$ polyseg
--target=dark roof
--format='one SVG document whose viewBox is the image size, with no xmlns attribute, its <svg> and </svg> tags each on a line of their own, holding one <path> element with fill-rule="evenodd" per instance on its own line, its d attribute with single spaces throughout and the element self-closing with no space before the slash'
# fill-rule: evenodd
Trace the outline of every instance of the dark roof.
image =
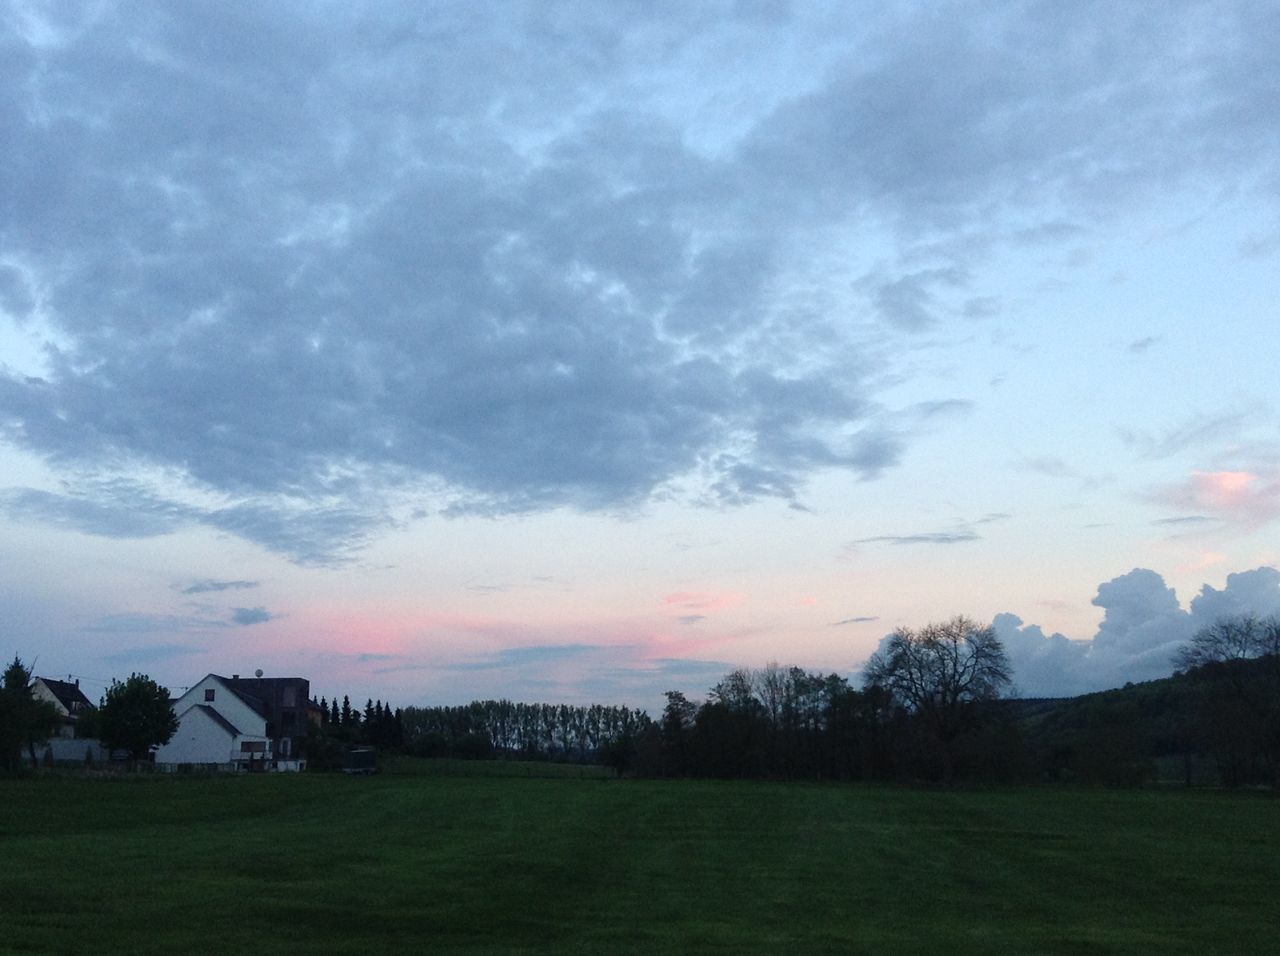
<svg viewBox="0 0 1280 956">
<path fill-rule="evenodd" d="M 215 709 L 205 704 L 198 704 L 194 706 L 203 711 L 209 716 L 220 726 L 234 736 L 241 736 L 241 731 L 233 725 Z"/>
<path fill-rule="evenodd" d="M 221 682 L 247 706 L 260 716 L 266 719 L 270 718 L 269 708 L 267 702 L 235 685 L 239 682 L 234 679 L 215 674 L 210 674 Z"/>
<path fill-rule="evenodd" d="M 39 678 L 69 712 L 75 709 L 73 705 L 78 704 L 81 708 L 93 709 L 94 705 L 87 698 L 76 684 L 49 678 Z"/>
</svg>

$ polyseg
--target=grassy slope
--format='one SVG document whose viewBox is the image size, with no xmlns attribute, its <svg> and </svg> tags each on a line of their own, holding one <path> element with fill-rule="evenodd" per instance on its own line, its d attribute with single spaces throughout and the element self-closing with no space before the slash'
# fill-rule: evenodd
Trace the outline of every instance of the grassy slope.
<svg viewBox="0 0 1280 956">
<path fill-rule="evenodd" d="M 146 952 L 192 946 L 207 951 L 369 952 L 401 947 L 466 952 L 855 951 L 1045 951 L 1271 951 L 1280 914 L 1280 800 L 1240 794 L 1041 790 L 952 792 L 837 786 L 388 774 L 367 780 L 315 775 L 246 778 L 0 781 L 0 950 L 68 952 L 77 949 Z"/>
</svg>

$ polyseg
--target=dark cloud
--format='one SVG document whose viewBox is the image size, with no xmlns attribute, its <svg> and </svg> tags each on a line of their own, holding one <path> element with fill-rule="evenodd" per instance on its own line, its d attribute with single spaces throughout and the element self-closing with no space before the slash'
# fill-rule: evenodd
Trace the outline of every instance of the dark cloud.
<svg viewBox="0 0 1280 956">
<path fill-rule="evenodd" d="M 125 539 L 154 537 L 171 533 L 184 523 L 183 508 L 166 503 L 157 503 L 153 498 L 124 503 L 118 495 L 63 495 L 30 488 L 9 488 L 0 490 L 0 507 L 11 520 L 22 522 L 35 521 L 56 527 L 108 537 Z"/>
<path fill-rule="evenodd" d="M 967 284 L 967 277 L 962 270 L 954 266 L 922 270 L 891 279 L 869 277 L 863 281 L 868 289 L 874 308 L 885 322 L 907 331 L 920 332 L 932 326 L 939 320 L 937 299 L 934 291 L 937 287 L 960 288 Z"/>
<path fill-rule="evenodd" d="M 329 507 L 294 499 L 275 498 L 213 509 L 166 500 L 134 481 L 83 481 L 72 493 L 60 494 L 29 488 L 0 489 L 0 510 L 14 521 L 34 521 L 69 530 L 115 538 L 144 538 L 168 534 L 192 525 L 203 525 L 238 535 L 305 565 L 338 565 L 347 562 L 377 529 L 390 525 L 390 518 L 374 509 L 347 504 Z"/>
<path fill-rule="evenodd" d="M 870 623 L 879 620 L 879 616 L 858 616 L 848 618 L 833 622 L 831 626 L 841 626 L 849 624 L 864 623 Z"/>
<path fill-rule="evenodd" d="M 234 608 L 230 619 L 235 626 L 247 626 L 260 623 L 264 623 L 272 619 L 273 615 L 261 606 L 253 608 Z"/>
<path fill-rule="evenodd" d="M 213 593 L 231 590 L 239 590 L 256 588 L 260 585 L 258 581 L 204 579 L 196 581 L 181 589 L 181 593 L 189 595 L 207 593 Z"/>
<path fill-rule="evenodd" d="M 990 309 L 972 266 L 998 246 L 1073 242 L 1084 227 L 1063 219 L 1111 218 L 1210 172 L 1242 189 L 1267 179 L 1276 12 L 1261 4 L 1202 15 L 1179 6 L 1137 11 L 1121 5 L 1021 6 L 945 18 L 911 6 L 876 13 L 790 8 L 767 26 L 740 4 L 588 11 L 577 5 L 533 4 L 508 17 L 487 17 L 467 4 L 314 10 L 303 4 L 162 8 L 107 4 L 87 11 L 31 7 L 0 36 L 0 216 L 5 259 L 0 300 L 16 316 L 39 308 L 53 331 L 40 375 L 0 371 L 0 439 L 39 454 L 67 474 L 114 474 L 138 486 L 132 496 L 76 478 L 61 498 L 18 488 L 4 500 L 9 513 L 119 538 L 161 534 L 187 523 L 211 525 L 305 564 L 340 564 L 393 522 L 397 501 L 445 514 L 624 508 L 678 492 L 720 506 L 774 496 L 796 504 L 814 471 L 836 468 L 870 481 L 897 465 L 911 440 L 876 402 L 896 336 Z M 838 274 L 798 304 L 780 296 L 802 250 L 842 231 L 889 237 L 886 259 Z M 767 70 L 734 77 L 706 52 L 751 35 L 765 53 L 780 29 L 811 38 L 812 77 L 790 88 Z M 858 284 L 869 323 L 827 307 L 831 291 Z M 706 79 L 695 100 L 684 70 Z"/>
</svg>

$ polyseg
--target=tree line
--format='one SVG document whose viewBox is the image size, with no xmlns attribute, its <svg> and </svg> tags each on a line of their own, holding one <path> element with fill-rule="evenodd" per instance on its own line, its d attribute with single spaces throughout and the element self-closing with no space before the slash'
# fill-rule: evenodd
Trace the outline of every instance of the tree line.
<svg viewBox="0 0 1280 956">
<path fill-rule="evenodd" d="M 736 669 L 710 689 L 707 699 L 698 706 L 676 691 L 669 692 L 657 733 L 638 743 L 634 770 L 644 775 L 868 780 L 912 778 L 950 782 L 958 776 L 1006 776 L 1012 767 L 996 702 L 1011 680 L 1008 662 L 992 629 L 959 617 L 918 630 L 898 629 L 868 663 L 860 689 L 841 676 L 770 664 L 762 669 Z"/>
<path fill-rule="evenodd" d="M 1076 698 L 1049 700 L 1006 699 L 1013 672 L 993 629 L 960 617 L 915 630 L 899 628 L 867 664 L 860 688 L 835 674 L 824 675 L 778 665 L 733 671 L 710 690 L 704 703 L 695 704 L 679 691 L 669 691 L 660 723 L 636 744 L 631 768 L 647 776 L 751 777 L 913 781 L 1072 782 L 1131 786 L 1157 780 L 1232 786 L 1280 786 L 1280 619 L 1239 616 L 1222 619 L 1196 633 L 1172 662 L 1172 677 Z"/>
</svg>

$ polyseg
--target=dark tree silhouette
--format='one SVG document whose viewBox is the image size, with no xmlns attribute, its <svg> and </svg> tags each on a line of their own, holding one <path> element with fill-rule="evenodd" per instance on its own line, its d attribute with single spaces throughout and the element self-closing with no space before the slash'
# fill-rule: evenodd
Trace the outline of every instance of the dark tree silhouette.
<svg viewBox="0 0 1280 956">
<path fill-rule="evenodd" d="M 928 624 L 918 632 L 900 627 L 871 658 L 864 672 L 864 685 L 887 691 L 901 707 L 911 714 L 937 749 L 944 783 L 954 778 L 956 743 L 962 732 L 975 724 L 982 704 L 999 698 L 1011 683 L 1011 669 L 1003 647 L 991 626 L 980 626 L 966 617 L 958 616 L 945 622 Z"/>
<path fill-rule="evenodd" d="M 58 714 L 52 703 L 34 698 L 31 691 L 32 672 L 16 655 L 13 661 L 5 670 L 0 688 L 0 768 L 9 771 L 20 770 L 22 748 L 27 748 L 33 769 L 36 764 L 35 745 L 48 739 L 57 730 Z"/>
<path fill-rule="evenodd" d="M 126 749 L 134 761 L 145 759 L 152 747 L 169 742 L 178 727 L 178 720 L 173 710 L 169 692 L 146 675 L 134 673 L 124 682 L 114 680 L 105 695 L 100 708 L 100 731 L 103 742 L 109 749 Z"/>
<path fill-rule="evenodd" d="M 1280 788 L 1280 618 L 1261 619 L 1248 615 L 1221 618 L 1197 632 L 1175 657 L 1175 666 L 1189 673 L 1200 689 L 1197 706 L 1200 744 L 1216 758 L 1223 781 L 1230 785 L 1266 781 Z"/>
</svg>

